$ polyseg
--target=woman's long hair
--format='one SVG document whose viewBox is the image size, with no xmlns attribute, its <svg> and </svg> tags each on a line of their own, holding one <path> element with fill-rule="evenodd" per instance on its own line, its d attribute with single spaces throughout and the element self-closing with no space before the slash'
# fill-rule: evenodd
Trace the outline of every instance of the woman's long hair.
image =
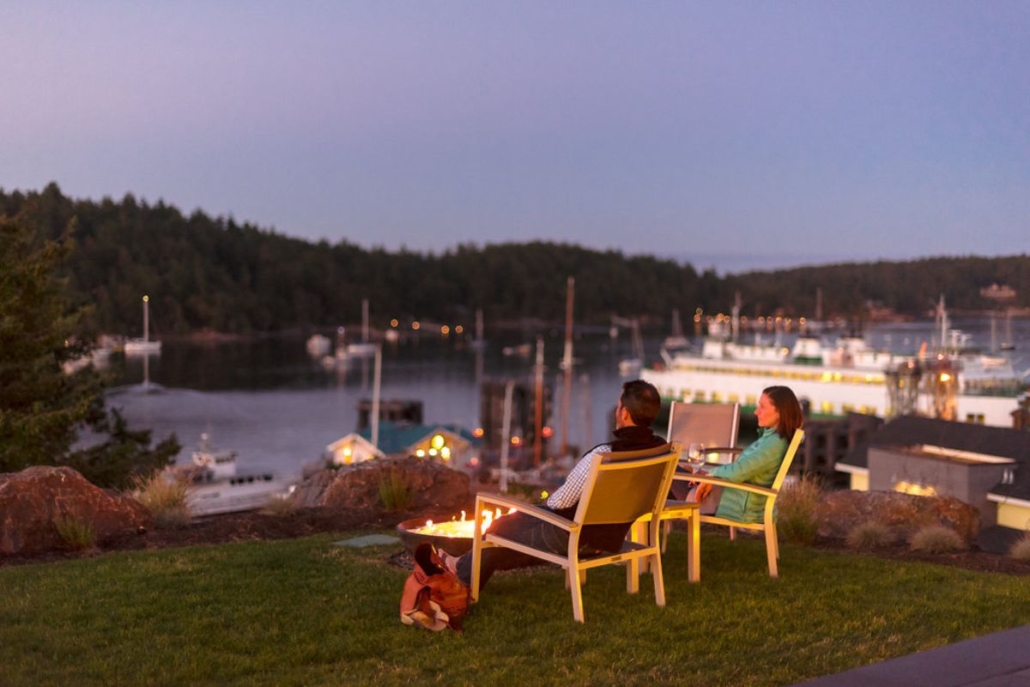
<svg viewBox="0 0 1030 687">
<path fill-rule="evenodd" d="M 789 441 L 793 438 L 794 432 L 802 427 L 804 419 L 802 408 L 795 394 L 788 386 L 771 386 L 763 389 L 763 394 L 769 398 L 779 413 L 779 421 L 775 429 L 778 435 Z"/>
</svg>

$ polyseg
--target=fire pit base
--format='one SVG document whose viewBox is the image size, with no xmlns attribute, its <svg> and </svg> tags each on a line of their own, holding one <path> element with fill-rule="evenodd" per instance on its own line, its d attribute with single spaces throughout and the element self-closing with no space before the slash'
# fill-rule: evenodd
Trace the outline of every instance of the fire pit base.
<svg viewBox="0 0 1030 687">
<path fill-rule="evenodd" d="M 400 522 L 396 527 L 398 535 L 409 552 L 413 553 L 416 547 L 421 543 L 426 542 L 431 543 L 436 549 L 443 549 L 456 557 L 472 550 L 472 537 L 450 537 L 437 534 L 427 534 L 414 531 L 423 528 L 426 524 L 426 520 L 421 517 Z"/>
</svg>

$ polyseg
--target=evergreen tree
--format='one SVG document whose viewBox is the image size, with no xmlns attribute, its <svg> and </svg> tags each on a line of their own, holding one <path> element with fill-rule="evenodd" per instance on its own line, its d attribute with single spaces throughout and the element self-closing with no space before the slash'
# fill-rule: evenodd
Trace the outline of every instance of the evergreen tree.
<svg viewBox="0 0 1030 687">
<path fill-rule="evenodd" d="M 15 472 L 31 465 L 68 465 L 79 470 L 88 480 L 102 487 L 127 487 L 134 474 L 149 473 L 166 465 L 181 448 L 173 435 L 150 450 L 150 431 L 131 431 L 116 410 L 109 418 L 103 407 L 102 380 L 89 365 L 75 372 L 65 372 L 66 364 L 91 352 L 92 344 L 84 323 L 89 309 L 69 305 L 66 280 L 57 277 L 60 266 L 73 249 L 72 222 L 58 241 L 38 239 L 25 221 L 0 215 L 0 472 Z M 101 440 L 91 448 L 68 453 L 80 430 L 88 426 Z"/>
<path fill-rule="evenodd" d="M 89 367 L 73 374 L 64 374 L 61 365 L 89 352 L 89 344 L 78 336 L 84 312 L 69 310 L 63 282 L 55 276 L 58 266 L 71 250 L 71 239 L 67 233 L 60 241 L 47 241 L 37 244 L 33 231 L 15 219 L 0 217 L 0 390 L 0 472 L 16 471 L 33 464 L 52 464 L 66 453 L 76 436 L 77 427 L 102 411 L 101 385 L 97 376 Z"/>
</svg>

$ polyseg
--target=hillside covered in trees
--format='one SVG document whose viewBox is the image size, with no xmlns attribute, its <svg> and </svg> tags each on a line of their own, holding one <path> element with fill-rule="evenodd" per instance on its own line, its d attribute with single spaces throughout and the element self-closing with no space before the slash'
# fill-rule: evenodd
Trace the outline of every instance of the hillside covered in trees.
<svg viewBox="0 0 1030 687">
<path fill-rule="evenodd" d="M 981 289 L 996 283 L 1010 286 L 1017 294 L 1009 305 L 1025 308 L 1030 302 L 1030 256 L 931 258 L 914 261 L 843 264 L 720 276 L 710 270 L 699 274 L 690 264 L 545 242 L 458 246 L 436 254 L 364 248 L 348 241 L 315 243 L 197 211 L 187 216 L 162 200 L 152 205 L 128 195 L 121 200 L 78 200 L 65 197 L 55 183 L 38 192 L 0 191 L 0 213 L 35 229 L 37 241 L 60 239 L 69 226 L 74 246 L 67 263 L 70 297 L 77 303 L 91 305 L 96 331 L 136 334 L 141 326 L 140 296 L 149 294 L 157 332 L 185 334 L 202 330 L 245 333 L 319 329 L 360 320 L 362 298 L 373 303 L 373 326 L 384 327 L 388 318 L 470 322 L 475 308 L 483 308 L 490 323 L 528 318 L 560 323 L 564 318 L 566 277 L 576 277 L 576 322 L 606 325 L 612 315 L 636 316 L 664 328 L 674 307 L 688 318 L 698 307 L 707 312 L 728 312 L 738 291 L 747 315 L 815 316 L 817 289 L 822 293 L 822 315 L 856 321 L 867 319 L 870 304 L 910 317 L 923 317 L 942 293 L 952 310 L 986 310 L 997 305 L 981 296 Z"/>
</svg>

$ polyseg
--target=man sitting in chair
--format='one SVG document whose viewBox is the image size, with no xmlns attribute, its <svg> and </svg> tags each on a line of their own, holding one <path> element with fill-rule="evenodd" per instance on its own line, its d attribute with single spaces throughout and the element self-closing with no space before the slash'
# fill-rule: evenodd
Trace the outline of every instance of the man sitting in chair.
<svg viewBox="0 0 1030 687">
<path fill-rule="evenodd" d="M 665 446 L 665 440 L 651 432 L 651 427 L 660 410 L 661 400 L 656 388 L 644 380 L 624 382 L 615 413 L 614 439 L 593 448 L 583 456 L 568 475 L 564 484 L 548 497 L 546 507 L 557 514 L 570 519 L 574 516 L 594 456 L 611 452 L 640 450 Z M 563 554 L 568 550 L 568 532 L 543 521 L 515 512 L 494 520 L 487 531 L 554 553 Z M 487 548 L 481 552 L 480 586 L 484 587 L 494 571 L 538 565 L 540 560 L 517 551 L 505 548 Z M 626 524 L 592 525 L 584 529 L 581 541 L 586 550 L 616 552 L 620 549 L 630 526 Z M 455 572 L 462 582 L 470 585 L 472 573 L 472 552 L 457 558 L 440 549 L 439 555 L 446 566 Z"/>
</svg>

